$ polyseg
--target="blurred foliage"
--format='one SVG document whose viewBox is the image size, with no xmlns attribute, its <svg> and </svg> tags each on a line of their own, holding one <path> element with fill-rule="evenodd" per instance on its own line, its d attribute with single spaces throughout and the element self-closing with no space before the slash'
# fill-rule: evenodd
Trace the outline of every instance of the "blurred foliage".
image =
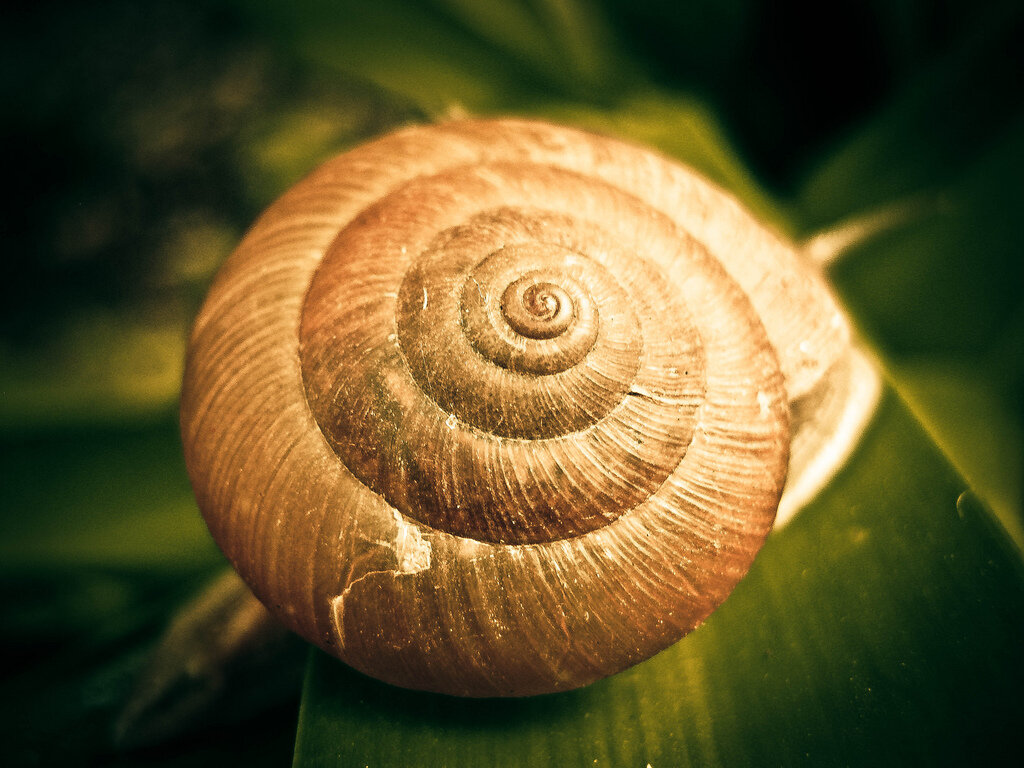
<svg viewBox="0 0 1024 768">
<path fill-rule="evenodd" d="M 281 764 L 292 754 L 296 693 L 252 723 L 211 717 L 211 728 L 156 749 L 117 751 L 111 726 L 166 618 L 223 563 L 195 510 L 181 460 L 174 411 L 186 332 L 214 270 L 263 207 L 325 157 L 397 125 L 469 112 L 521 113 L 573 123 L 650 144 L 701 169 L 776 226 L 799 239 L 873 215 L 888 224 L 844 253 L 831 269 L 834 282 L 900 395 L 1021 546 L 1022 524 L 1024 205 L 1024 9 L 1014 0 L 841 0 L 828 6 L 803 0 L 630 0 L 395 0 L 281 3 L 228 0 L 189 4 L 108 2 L 43 2 L 7 12 L 0 38 L 0 98 L 9 202 L 0 211 L 6 254 L 0 265 L 0 437 L 5 458 L 0 483 L 0 641 L 9 661 L 0 687 L 3 764 L 192 765 L 224 763 Z M 820 648 L 869 648 L 849 687 L 815 689 L 822 708 L 812 719 L 857 760 L 882 733 L 885 714 L 957 759 L 978 746 L 949 734 L 965 700 L 979 702 L 994 734 L 1015 710 L 1006 686 L 1019 679 L 1021 563 L 987 526 L 988 511 L 967 501 L 964 525 L 947 515 L 956 480 L 913 428 L 903 425 L 886 440 L 918 435 L 905 453 L 929 457 L 924 479 L 888 525 L 875 516 L 866 558 L 816 572 L 823 592 L 799 591 L 805 610 L 824 614 L 811 641 L 762 628 L 744 652 L 773 640 L 817 659 L 761 691 L 789 695 L 844 672 Z M 375 701 L 458 714 L 459 704 L 397 693 L 333 667 L 322 672 L 356 694 L 302 715 L 308 721 L 365 700 L 348 726 L 381 744 L 390 726 L 370 719 Z M 641 668 L 525 716 L 561 735 L 554 709 L 601 696 L 625 697 L 604 731 L 622 733 L 621 717 L 660 720 L 650 698 L 628 694 L 648 672 Z M 712 659 L 712 670 L 731 666 L 706 648 L 765 589 L 775 595 L 795 573 L 770 574 L 759 560 L 758 572 L 675 659 Z M 775 562 L 814 557 L 843 528 L 828 529 L 819 517 L 800 518 L 775 541 Z M 866 627 L 820 605 L 852 587 L 859 572 L 868 579 L 851 601 L 891 598 L 879 615 L 897 634 L 861 636 Z M 720 724 L 742 758 L 743 724 L 719 696 L 699 712 L 684 688 L 670 686 L 682 717 Z M 659 754 L 713 763 L 704 746 L 662 739 Z M 957 653 L 988 655 L 1006 664 L 1004 681 L 970 675 L 989 668 L 958 660 Z M 944 535 L 915 541 L 910 518 L 932 510 Z M 625 743 L 594 755 L 612 763 L 641 754 Z M 888 677 L 900 647 L 916 665 L 896 681 Z M 837 488 L 833 501 L 860 516 L 857 498 Z M 786 731 L 753 737 L 787 751 Z M 751 655 L 735 666 L 750 676 L 765 672 Z M 899 562 L 881 538 L 888 535 L 907 545 Z M 904 764 L 924 757 L 910 747 L 887 761 Z M 852 715 L 856 732 L 845 737 L 836 718 Z M 812 764 L 842 761 L 824 746 Z M 881 476 L 875 491 L 896 490 L 896 481 Z M 904 602 L 921 621 L 898 619 Z"/>
</svg>

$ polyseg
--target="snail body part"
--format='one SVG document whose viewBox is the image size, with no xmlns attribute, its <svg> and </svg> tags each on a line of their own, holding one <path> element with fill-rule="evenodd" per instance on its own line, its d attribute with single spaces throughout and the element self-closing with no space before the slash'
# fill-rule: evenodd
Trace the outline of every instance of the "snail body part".
<svg viewBox="0 0 1024 768">
<path fill-rule="evenodd" d="M 283 196 L 259 220 L 219 273 L 193 331 L 182 399 L 182 428 L 187 464 L 200 507 L 218 544 L 265 605 L 294 630 L 366 674 L 400 686 L 468 696 L 520 696 L 575 688 L 626 668 L 662 650 L 701 623 L 743 577 L 771 527 L 789 467 L 790 442 L 808 425 L 823 434 L 805 406 L 828 395 L 849 354 L 849 329 L 819 273 L 721 191 L 688 169 L 626 143 L 540 122 L 480 120 L 404 129 L 331 160 Z"/>
</svg>

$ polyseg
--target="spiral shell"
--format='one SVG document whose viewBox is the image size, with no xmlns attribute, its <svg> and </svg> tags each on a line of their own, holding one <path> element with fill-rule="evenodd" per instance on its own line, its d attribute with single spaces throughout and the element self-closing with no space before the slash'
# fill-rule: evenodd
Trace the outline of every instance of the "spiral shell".
<svg viewBox="0 0 1024 768">
<path fill-rule="evenodd" d="M 282 197 L 261 218 L 222 269 L 194 328 L 182 401 L 182 428 L 188 467 L 202 512 L 217 542 L 260 599 L 290 627 L 358 669 L 396 685 L 468 696 L 525 695 L 574 688 L 633 665 L 681 638 L 720 604 L 748 569 L 773 522 L 788 469 L 791 405 L 816 399 L 849 346 L 849 331 L 820 275 L 726 195 L 690 170 L 629 144 L 543 123 L 507 120 L 461 122 L 402 130 L 330 161 Z"/>
</svg>

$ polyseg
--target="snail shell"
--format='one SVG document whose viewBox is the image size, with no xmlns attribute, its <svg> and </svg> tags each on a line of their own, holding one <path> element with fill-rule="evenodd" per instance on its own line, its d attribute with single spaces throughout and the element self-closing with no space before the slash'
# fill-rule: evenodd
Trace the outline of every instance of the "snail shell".
<svg viewBox="0 0 1024 768">
<path fill-rule="evenodd" d="M 222 269 L 193 328 L 180 415 L 188 468 L 200 507 L 216 540 L 259 598 L 290 627 L 355 668 L 392 684 L 467 696 L 515 696 L 570 689 L 619 671 L 666 648 L 704 620 L 745 574 L 772 525 L 786 478 L 794 405 L 816 399 L 849 346 L 849 330 L 819 274 L 729 197 L 692 171 L 629 144 L 539 122 L 480 120 L 405 129 L 333 159 L 285 194 L 262 216 Z"/>
</svg>

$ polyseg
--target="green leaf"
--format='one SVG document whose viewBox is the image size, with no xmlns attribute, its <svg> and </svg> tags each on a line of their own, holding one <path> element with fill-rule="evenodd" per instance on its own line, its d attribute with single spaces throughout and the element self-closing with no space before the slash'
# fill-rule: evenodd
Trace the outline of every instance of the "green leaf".
<svg viewBox="0 0 1024 768">
<path fill-rule="evenodd" d="M 949 457 L 993 509 L 1020 546 L 1024 546 L 1024 509 L 1020 487 L 1024 468 L 1024 411 L 1020 408 L 1024 391 L 1024 303 L 1020 288 L 1024 283 L 1024 264 L 1018 252 L 1024 229 L 1018 210 L 1024 199 L 1024 130 L 992 150 L 946 187 L 936 205 L 851 248 L 829 271 L 845 304 L 886 360 L 893 381 Z"/>
<path fill-rule="evenodd" d="M 464 109 L 479 111 L 516 109 L 540 96 L 605 100 L 636 75 L 635 67 L 615 51 L 614 39 L 600 14 L 578 0 L 525 0 L 473 2 L 466 0 L 376 0 L 371 7 L 355 1 L 306 0 L 286 7 L 274 2 L 247 3 L 244 12 L 264 29 L 271 30 L 306 60 L 322 67 L 354 74 L 413 101 L 437 116 Z"/>
<path fill-rule="evenodd" d="M 523 700 L 469 701 L 396 689 L 364 677 L 318 651 L 311 657 L 301 712 L 295 766 L 538 766 L 661 766 L 979 764 L 1016 747 L 1024 669 L 1020 656 L 1024 577 L 1020 557 L 900 401 L 890 393 L 851 462 L 825 493 L 784 529 L 772 535 L 746 578 L 702 627 L 660 655 L 628 671 L 578 691 Z"/>
<path fill-rule="evenodd" d="M 882 107 L 860 124 L 851 126 L 846 135 L 808 174 L 798 194 L 798 215 L 810 230 L 826 227 L 838 220 L 893 203 L 911 195 L 938 191 L 1001 141 L 1019 134 L 1019 121 L 1024 115 L 1024 103 L 1017 76 L 1024 61 L 1018 38 L 1024 25 L 1024 9 L 1013 0 L 979 3 L 964 14 L 962 33 L 942 56 L 931 57 L 928 64 L 903 81 Z"/>
<path fill-rule="evenodd" d="M 151 323 L 107 313 L 81 314 L 50 333 L 44 344 L 20 351 L 0 349 L 0 388 L 6 394 L 0 405 L 0 427 L 13 432 L 29 432 L 45 428 L 101 423 L 126 424 L 149 421 L 167 413 L 176 401 L 183 369 L 183 352 L 187 335 L 185 317 Z"/>
<path fill-rule="evenodd" d="M 1024 262 L 1019 254 L 1024 235 L 1024 101 L 1015 90 L 1000 101 L 976 82 L 988 82 L 995 91 L 1009 61 L 1019 55 L 1017 37 L 1002 33 L 983 46 L 976 41 L 921 78 L 887 110 L 855 135 L 809 178 L 792 213 L 806 225 L 833 227 L 867 212 L 887 222 L 848 249 L 830 268 L 830 275 L 845 305 L 883 358 L 894 383 L 939 444 L 999 518 L 1018 544 L 1024 548 L 1024 406 Z"/>
<path fill-rule="evenodd" d="M 121 426 L 66 428 L 57 433 L 42 432 L 6 437 L 0 443 L 6 458 L 3 469 L 4 502 L 20 513 L 0 515 L 0 573 L 22 573 L 50 568 L 91 567 L 193 571 L 211 566 L 222 561 L 198 513 L 185 470 L 175 419 L 166 417 L 148 425 L 145 421 L 134 427 Z"/>
</svg>

